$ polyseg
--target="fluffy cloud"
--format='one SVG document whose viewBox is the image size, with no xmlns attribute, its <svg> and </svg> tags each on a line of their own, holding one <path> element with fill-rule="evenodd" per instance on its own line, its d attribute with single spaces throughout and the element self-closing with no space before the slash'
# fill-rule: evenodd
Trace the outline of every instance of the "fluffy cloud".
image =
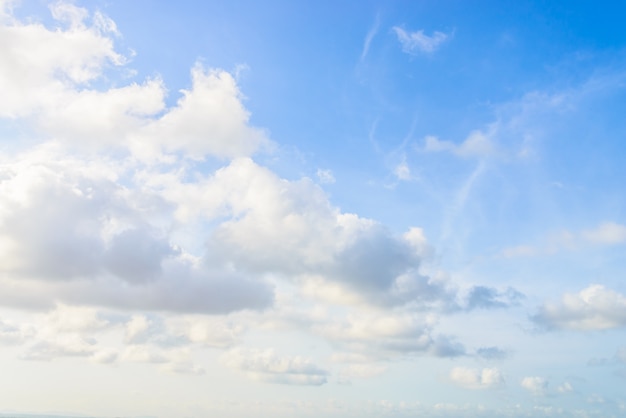
<svg viewBox="0 0 626 418">
<path fill-rule="evenodd" d="M 601 285 L 592 285 L 575 294 L 568 293 L 562 296 L 561 302 L 557 304 L 544 304 L 532 319 L 539 325 L 547 328 L 558 329 L 589 330 L 596 330 L 616 328 L 626 326 L 626 296 L 606 288 Z"/>
<path fill-rule="evenodd" d="M 462 387 L 469 389 L 485 389 L 497 387 L 504 384 L 504 379 L 500 371 L 496 368 L 483 368 L 482 370 L 462 367 L 456 367 L 451 370 L 450 374 L 450 378 L 452 382 Z"/>
<path fill-rule="evenodd" d="M 419 30 L 414 32 L 408 32 L 403 28 L 396 26 L 391 29 L 395 32 L 404 52 L 413 55 L 421 52 L 424 53 L 431 53 L 438 49 L 442 43 L 448 39 L 450 35 L 439 31 L 435 31 L 432 36 L 425 35 L 423 30 Z"/>
<path fill-rule="evenodd" d="M 30 300 L 32 305 L 57 300 L 75 304 L 87 303 L 140 309 L 200 312 L 227 312 L 235 309 L 264 307 L 272 302 L 272 289 L 263 282 L 234 272 L 210 268 L 172 244 L 168 235 L 172 220 L 172 207 L 156 194 L 141 185 L 118 180 L 126 174 L 117 162 L 108 164 L 70 157 L 48 147 L 41 147 L 10 161 L 5 161 L 2 167 L 0 226 L 1 268 L 6 278 L 0 282 L 6 290 L 1 298 L 7 303 L 23 299 Z M 33 291 L 33 283 L 39 283 Z"/>
<path fill-rule="evenodd" d="M 263 350 L 238 348 L 225 353 L 222 359 L 223 363 L 229 367 L 235 369 L 245 372 L 250 378 L 270 383 L 274 383 L 296 385 L 313 385 L 318 386 L 327 382 L 327 378 L 328 372 L 313 364 L 310 360 L 298 356 L 294 357 L 280 357 L 271 349 Z"/>
<path fill-rule="evenodd" d="M 4 98 L 0 106 L 0 116 L 13 118 L 26 116 L 43 109 L 55 107 L 58 99 L 62 98 L 77 85 L 84 85 L 100 76 L 105 65 L 122 65 L 126 59 L 115 51 L 113 43 L 109 35 L 114 28 L 110 21 L 101 15 L 96 14 L 90 27 L 84 24 L 87 14 L 85 10 L 65 3 L 58 3 L 51 8 L 54 18 L 67 24 L 65 30 L 50 30 L 38 23 L 24 24 L 9 18 L 0 20 L 0 47 L 3 51 L 3 58 L 0 62 L 0 95 Z"/>
<path fill-rule="evenodd" d="M 548 386 L 548 382 L 545 378 L 536 376 L 532 376 L 528 377 L 524 377 L 520 383 L 523 388 L 529 391 L 534 395 L 543 395 L 546 393 Z"/>
<path fill-rule="evenodd" d="M 433 315 L 401 314 L 374 312 L 369 313 L 363 312 L 358 315 L 350 315 L 342 321 L 335 320 L 331 322 L 314 325 L 312 331 L 327 339 L 335 345 L 352 353 L 377 357 L 381 359 L 409 354 L 429 354 L 440 357 L 454 357 L 466 354 L 463 345 L 444 335 L 434 336 L 432 330 L 436 320 Z"/>
</svg>

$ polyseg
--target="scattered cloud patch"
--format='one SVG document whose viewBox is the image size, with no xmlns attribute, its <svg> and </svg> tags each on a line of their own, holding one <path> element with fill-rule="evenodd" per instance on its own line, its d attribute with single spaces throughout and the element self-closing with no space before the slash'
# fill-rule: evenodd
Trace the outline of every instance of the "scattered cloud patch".
<svg viewBox="0 0 626 418">
<path fill-rule="evenodd" d="M 536 376 L 529 376 L 522 379 L 520 383 L 522 387 L 530 392 L 536 396 L 542 396 L 546 394 L 548 386 L 548 382 L 545 378 Z"/>
<path fill-rule="evenodd" d="M 270 383 L 294 385 L 308 385 L 317 386 L 325 384 L 327 381 L 328 372 L 320 368 L 314 364 L 308 359 L 298 356 L 294 357 L 284 357 L 277 355 L 273 349 L 263 350 L 238 348 L 225 353 L 222 358 L 223 363 L 228 367 L 245 372 L 252 379 Z"/>
<path fill-rule="evenodd" d="M 619 328 L 626 326 L 626 296 L 595 283 L 575 294 L 569 293 L 564 294 L 559 304 L 552 303 L 544 304 L 533 318 L 535 324 L 548 329 L 567 329 L 583 331 Z"/>
<path fill-rule="evenodd" d="M 450 35 L 436 30 L 432 35 L 426 35 L 423 30 L 418 30 L 414 32 L 410 32 L 399 26 L 394 26 L 392 29 L 401 45 L 403 52 L 413 55 L 417 55 L 419 53 L 434 53 L 446 40 L 450 38 Z"/>
<path fill-rule="evenodd" d="M 468 389 L 488 389 L 502 386 L 504 383 L 504 378 L 501 372 L 496 368 L 490 368 L 476 369 L 461 367 L 457 367 L 452 369 L 449 376 L 452 382 L 459 386 Z"/>
<path fill-rule="evenodd" d="M 476 355 L 481 358 L 487 360 L 501 360 L 505 359 L 508 355 L 507 351 L 497 347 L 481 347 L 476 350 Z"/>
<path fill-rule="evenodd" d="M 566 381 L 557 387 L 557 392 L 561 394 L 565 394 L 570 393 L 574 391 L 574 388 L 570 382 Z"/>
<path fill-rule="evenodd" d="M 320 183 L 325 184 L 331 184 L 335 183 L 336 180 L 334 176 L 332 171 L 329 169 L 318 169 L 316 173 L 316 175 Z"/>
<path fill-rule="evenodd" d="M 481 131 L 474 131 L 462 142 L 459 145 L 451 141 L 441 140 L 434 136 L 427 136 L 424 141 L 424 145 L 418 150 L 423 152 L 434 153 L 447 152 L 462 158 L 483 158 L 491 156 L 496 153 L 496 147 L 491 137 L 494 133 L 485 133 Z"/>
<path fill-rule="evenodd" d="M 513 306 L 518 305 L 520 300 L 525 297 L 521 292 L 509 287 L 504 291 L 500 291 L 494 288 L 483 286 L 473 286 L 470 290 L 467 296 L 466 305 L 466 310 L 479 309 L 488 309 L 507 308 Z"/>
</svg>

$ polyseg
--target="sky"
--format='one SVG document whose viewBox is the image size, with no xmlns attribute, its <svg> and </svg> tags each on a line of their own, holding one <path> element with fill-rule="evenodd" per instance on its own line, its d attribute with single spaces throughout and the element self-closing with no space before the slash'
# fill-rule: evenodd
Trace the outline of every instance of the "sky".
<svg viewBox="0 0 626 418">
<path fill-rule="evenodd" d="M 626 31 L 623 26 L 626 5 L 615 2 L 549 1 L 235 1 L 0 0 L 0 415 L 27 414 L 102 417 L 212 418 L 262 417 L 617 417 L 626 415 L 626 188 Z"/>
</svg>

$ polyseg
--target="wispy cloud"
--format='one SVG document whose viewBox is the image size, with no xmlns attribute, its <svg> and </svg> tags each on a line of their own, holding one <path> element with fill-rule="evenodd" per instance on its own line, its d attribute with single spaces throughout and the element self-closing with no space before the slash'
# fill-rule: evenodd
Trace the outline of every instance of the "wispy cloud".
<svg viewBox="0 0 626 418">
<path fill-rule="evenodd" d="M 367 33 L 363 43 L 362 51 L 360 57 L 360 61 L 363 61 L 366 57 L 369 51 L 371 43 L 374 38 L 377 34 L 379 30 L 380 24 L 380 15 L 377 13 L 374 23 Z"/>
<path fill-rule="evenodd" d="M 431 36 L 425 34 L 423 30 L 418 30 L 414 32 L 408 32 L 403 28 L 395 25 L 392 29 L 395 33 L 402 47 L 403 52 L 413 55 L 420 53 L 434 53 L 451 35 L 436 30 Z"/>
</svg>

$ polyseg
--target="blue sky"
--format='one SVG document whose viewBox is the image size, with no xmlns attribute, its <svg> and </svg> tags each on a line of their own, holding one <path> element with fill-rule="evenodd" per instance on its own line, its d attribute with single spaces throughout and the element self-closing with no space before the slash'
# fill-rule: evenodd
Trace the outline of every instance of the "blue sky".
<svg viewBox="0 0 626 418">
<path fill-rule="evenodd" d="M 0 413 L 112 416 L 199 417 L 411 417 L 615 417 L 624 415 L 626 296 L 626 195 L 622 181 L 626 176 L 626 33 L 622 27 L 625 6 L 584 2 L 267 1 L 197 2 L 0 0 L 0 301 Z"/>
</svg>

